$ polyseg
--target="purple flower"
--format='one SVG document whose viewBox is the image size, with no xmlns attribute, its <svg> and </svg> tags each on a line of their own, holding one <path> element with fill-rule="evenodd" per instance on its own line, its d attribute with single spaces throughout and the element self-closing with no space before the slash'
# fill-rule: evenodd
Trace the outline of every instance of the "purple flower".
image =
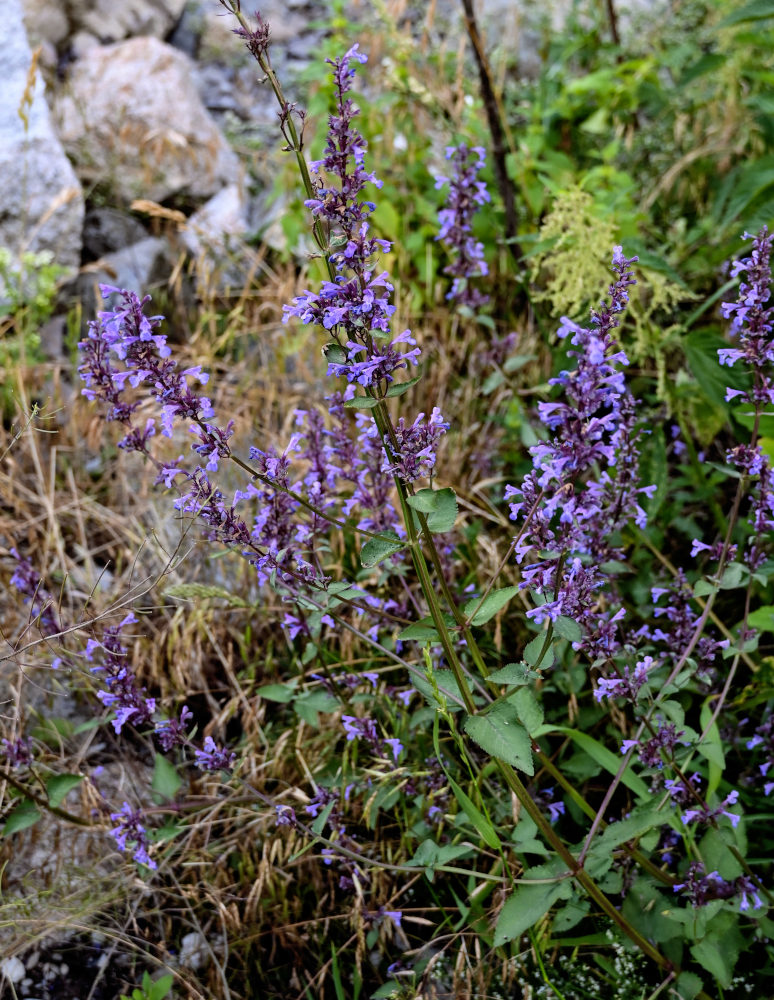
<svg viewBox="0 0 774 1000">
<path fill-rule="evenodd" d="M 562 388 L 563 398 L 538 405 L 539 415 L 550 433 L 549 439 L 531 448 L 534 468 L 519 487 L 507 486 L 505 496 L 510 503 L 511 520 L 523 523 L 515 548 L 524 586 L 543 601 L 527 614 L 537 623 L 567 615 L 583 626 L 584 636 L 577 646 L 596 656 L 610 657 L 620 644 L 617 634 L 623 610 L 598 605 L 598 593 L 607 581 L 600 567 L 608 561 L 622 561 L 623 551 L 610 540 L 630 520 L 643 527 L 647 518 L 638 501 L 641 494 L 650 495 L 656 487 L 639 484 L 638 434 L 635 428 L 635 402 L 629 393 L 619 366 L 628 362 L 612 336 L 628 300 L 628 289 L 634 282 L 630 267 L 637 258 L 627 259 L 617 246 L 612 261 L 617 280 L 610 286 L 610 302 L 593 311 L 591 327 L 583 328 L 564 317 L 558 336 L 569 337 L 574 349 L 568 353 L 578 361 L 575 369 L 563 371 L 550 382 Z"/>
<path fill-rule="evenodd" d="M 28 739 L 20 737 L 13 741 L 10 741 L 4 738 L 0 741 L 0 759 L 4 759 L 8 766 L 13 769 L 25 767 L 29 765 L 32 761 L 32 755 Z"/>
<path fill-rule="evenodd" d="M 116 841 L 117 847 L 121 850 L 133 849 L 133 856 L 134 860 L 154 870 L 158 867 L 156 862 L 150 857 L 148 849 L 150 845 L 145 828 L 141 823 L 142 815 L 141 810 L 134 810 L 128 802 L 124 802 L 121 810 L 115 813 L 111 813 L 110 818 L 116 825 L 110 832 Z"/>
<path fill-rule="evenodd" d="M 168 719 L 157 722 L 154 731 L 162 749 L 165 753 L 177 746 L 184 745 L 188 739 L 186 730 L 189 722 L 193 717 L 193 713 L 184 705 L 180 713 L 179 719 Z"/>
<path fill-rule="evenodd" d="M 483 245 L 472 237 L 472 220 L 481 206 L 491 200 L 485 184 L 478 176 L 485 164 L 485 150 L 481 147 L 470 148 L 462 144 L 446 149 L 446 159 L 450 161 L 454 169 L 451 179 L 440 175 L 436 179 L 436 189 L 449 184 L 449 189 L 445 206 L 439 213 L 440 230 L 436 239 L 444 242 L 453 258 L 452 262 L 444 269 L 444 273 L 453 276 L 454 280 L 446 299 L 472 309 L 480 308 L 489 301 L 489 296 L 483 294 L 470 282 L 474 278 L 488 274 Z"/>
<path fill-rule="evenodd" d="M 218 748 L 211 736 L 207 736 L 204 741 L 203 748 L 195 751 L 195 763 L 202 771 L 221 771 L 230 772 L 236 760 L 236 753 L 230 751 L 226 748 Z"/>
</svg>

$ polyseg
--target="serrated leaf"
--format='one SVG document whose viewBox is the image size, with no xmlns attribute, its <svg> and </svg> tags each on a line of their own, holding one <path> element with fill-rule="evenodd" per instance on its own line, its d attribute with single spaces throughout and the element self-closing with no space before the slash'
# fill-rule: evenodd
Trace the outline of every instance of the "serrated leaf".
<svg viewBox="0 0 774 1000">
<path fill-rule="evenodd" d="M 572 888 L 569 880 L 548 883 L 539 881 L 529 885 L 529 879 L 550 878 L 558 874 L 557 865 L 549 863 L 529 869 L 526 879 L 519 883 L 511 896 L 506 901 L 496 923 L 493 944 L 497 947 L 519 938 L 546 914 L 554 903 L 561 898 L 569 898 Z"/>
<path fill-rule="evenodd" d="M 449 531 L 453 528 L 457 514 L 457 500 L 454 491 L 450 488 L 435 490 L 427 488 L 419 491 L 414 495 L 407 498 L 408 505 L 427 516 L 428 527 L 432 533 L 443 533 Z"/>
<path fill-rule="evenodd" d="M 683 971 L 678 975 L 675 985 L 678 994 L 681 1000 L 695 1000 L 695 997 L 703 990 L 704 986 L 703 982 L 699 976 L 691 972 Z"/>
<path fill-rule="evenodd" d="M 344 406 L 348 408 L 369 409 L 376 407 L 378 404 L 379 400 L 373 397 L 367 396 L 356 396 L 344 402 Z"/>
<path fill-rule="evenodd" d="M 533 679 L 537 678 L 540 675 L 533 671 L 524 663 L 510 663 L 491 674 L 489 679 L 498 684 L 505 685 L 522 685 L 527 684 Z"/>
<path fill-rule="evenodd" d="M 532 758 L 531 741 L 526 730 L 517 719 L 515 709 L 507 704 L 500 704 L 484 715 L 470 715 L 465 721 L 464 730 L 475 742 L 487 752 L 529 775 L 534 775 L 534 766 Z"/>
<path fill-rule="evenodd" d="M 257 689 L 257 694 L 261 697 L 270 701 L 281 703 L 286 703 L 290 701 L 295 697 L 297 693 L 294 685 L 274 683 L 262 686 Z"/>
<path fill-rule="evenodd" d="M 463 608 L 466 619 L 473 615 L 470 624 L 477 626 L 483 625 L 494 617 L 499 611 L 503 609 L 518 592 L 519 588 L 514 585 L 509 587 L 493 590 L 481 601 L 477 598 L 467 601 Z"/>
<path fill-rule="evenodd" d="M 248 602 L 234 595 L 228 590 L 220 586 L 194 583 L 185 583 L 164 588 L 164 596 L 186 600 L 200 600 L 208 598 L 220 598 L 226 601 L 233 607 L 251 607 Z"/>
<path fill-rule="evenodd" d="M 581 642 L 583 635 L 580 625 L 573 619 L 563 615 L 556 618 L 553 622 L 553 630 L 556 635 L 570 642 Z"/>
<path fill-rule="evenodd" d="M 26 800 L 14 808 L 9 815 L 3 828 L 3 836 L 7 836 L 25 829 L 35 824 L 41 817 L 41 813 L 35 805 L 30 800 Z"/>
<path fill-rule="evenodd" d="M 370 568 L 376 565 L 384 559 L 398 551 L 403 547 L 404 543 L 396 535 L 394 542 L 385 537 L 373 538 L 369 538 L 362 547 L 360 553 L 361 565 L 365 568 Z"/>
<path fill-rule="evenodd" d="M 49 778 L 46 782 L 46 789 L 50 805 L 55 808 L 59 807 L 70 790 L 74 788 L 84 780 L 83 776 L 71 774 L 62 774 Z"/>
<path fill-rule="evenodd" d="M 418 376 L 405 382 L 390 385 L 385 394 L 385 396 L 390 398 L 399 396 L 403 394 L 419 382 L 422 376 Z"/>
<path fill-rule="evenodd" d="M 507 698 L 508 702 L 515 706 L 520 721 L 532 737 L 544 723 L 544 711 L 532 692 L 529 688 L 523 687 Z"/>
<path fill-rule="evenodd" d="M 162 755 L 157 753 L 154 762 L 154 768 L 151 786 L 152 790 L 164 799 L 169 800 L 174 799 L 183 783 L 174 765 Z"/>
</svg>

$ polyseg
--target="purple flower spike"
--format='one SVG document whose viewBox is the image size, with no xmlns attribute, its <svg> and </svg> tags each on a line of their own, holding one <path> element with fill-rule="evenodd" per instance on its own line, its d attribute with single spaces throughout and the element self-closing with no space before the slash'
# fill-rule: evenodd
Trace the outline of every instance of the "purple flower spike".
<svg viewBox="0 0 774 1000">
<path fill-rule="evenodd" d="M 511 519 L 526 524 L 516 543 L 516 560 L 521 565 L 522 585 L 545 600 L 528 614 L 536 623 L 570 616 L 583 627 L 584 637 L 575 645 L 595 656 L 610 657 L 620 645 L 617 634 L 623 611 L 607 610 L 596 604 L 604 579 L 600 566 L 606 562 L 622 560 L 624 552 L 609 541 L 629 520 L 643 528 L 647 516 L 638 501 L 641 494 L 650 495 L 655 487 L 639 485 L 638 433 L 635 428 L 635 403 L 626 386 L 620 366 L 627 364 L 627 357 L 617 347 L 613 334 L 628 300 L 628 288 L 636 282 L 630 270 L 637 257 L 627 259 L 616 246 L 613 259 L 614 283 L 609 287 L 610 301 L 592 312 L 591 326 L 585 329 L 564 317 L 558 335 L 569 339 L 574 349 L 568 353 L 578 361 L 575 369 L 563 371 L 550 382 L 562 388 L 563 398 L 539 404 L 538 413 L 549 432 L 549 439 L 531 448 L 534 469 L 519 487 L 506 487 Z"/>
<path fill-rule="evenodd" d="M 124 802 L 121 811 L 111 814 L 110 818 L 116 825 L 110 832 L 115 839 L 118 848 L 123 851 L 133 848 L 133 856 L 134 860 L 154 870 L 158 867 L 156 862 L 150 857 L 149 850 L 150 845 L 145 828 L 142 824 L 142 811 L 134 810 L 128 802 Z"/>
<path fill-rule="evenodd" d="M 489 297 L 471 285 L 471 279 L 488 274 L 483 245 L 472 237 L 472 220 L 481 206 L 491 200 L 485 183 L 477 177 L 485 164 L 485 150 L 480 147 L 470 148 L 462 144 L 446 149 L 446 159 L 451 161 L 454 171 L 451 178 L 440 176 L 436 178 L 436 189 L 449 184 L 446 206 L 439 212 L 440 230 L 436 240 L 444 241 L 454 261 L 444 269 L 444 273 L 454 277 L 453 285 L 446 299 L 475 310 L 489 302 Z"/>
<path fill-rule="evenodd" d="M 377 256 L 390 252 L 390 242 L 371 236 L 369 219 L 376 205 L 362 197 L 366 185 L 382 186 L 382 182 L 364 168 L 367 144 L 353 124 L 360 112 L 348 96 L 355 76 L 355 64 L 367 61 L 355 45 L 341 59 L 328 61 L 332 67 L 336 98 L 336 112 L 330 116 L 325 157 L 311 164 L 311 171 L 319 176 L 315 197 L 305 202 L 328 236 L 327 256 L 333 275 L 317 292 L 307 290 L 283 309 L 285 322 L 294 316 L 303 323 L 316 325 L 331 333 L 333 341 L 326 349 L 329 375 L 345 378 L 348 383 L 368 387 L 392 383 L 396 372 L 416 365 L 420 353 L 409 331 L 393 338 L 390 323 L 395 307 L 389 300 L 393 288 L 388 272 L 378 266 Z"/>
</svg>

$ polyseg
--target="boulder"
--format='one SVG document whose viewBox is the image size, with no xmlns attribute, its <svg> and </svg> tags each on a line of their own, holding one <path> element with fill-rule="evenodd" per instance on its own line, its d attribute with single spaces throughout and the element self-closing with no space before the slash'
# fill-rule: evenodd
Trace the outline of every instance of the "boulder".
<svg viewBox="0 0 774 1000">
<path fill-rule="evenodd" d="M 68 6 L 71 22 L 83 31 L 95 36 L 102 43 L 117 42 L 133 36 L 153 36 L 163 39 L 172 31 L 183 12 L 187 0 L 121 0 L 120 4 L 112 0 L 69 0 Z"/>
<path fill-rule="evenodd" d="M 6 246 L 15 256 L 24 250 L 51 250 L 57 263 L 68 268 L 79 266 L 84 202 L 79 182 L 53 129 L 39 69 L 31 86 L 32 54 L 23 22 L 22 0 L 5 0 L 3 7 L 3 77 L 0 89 L 0 175 L 4 179 L 0 189 L 0 246 Z M 18 112 L 22 106 L 27 118 L 27 127 Z M 24 101 L 25 94 L 31 97 L 31 105 Z"/>
<path fill-rule="evenodd" d="M 226 255 L 229 245 L 245 235 L 248 230 L 248 205 L 241 185 L 229 185 L 211 199 L 188 219 L 185 230 L 181 235 L 181 240 L 192 255 L 211 254 L 215 259 Z"/>
<path fill-rule="evenodd" d="M 153 37 L 138 37 L 120 43 L 90 49 L 74 67 L 65 93 L 56 101 L 56 116 L 60 136 L 82 179 L 107 183 L 115 196 L 126 202 L 141 197 L 159 202 L 179 193 L 198 199 L 212 197 L 222 186 L 241 180 L 242 172 L 239 161 L 200 99 L 193 80 L 191 61 L 181 52 Z"/>
</svg>

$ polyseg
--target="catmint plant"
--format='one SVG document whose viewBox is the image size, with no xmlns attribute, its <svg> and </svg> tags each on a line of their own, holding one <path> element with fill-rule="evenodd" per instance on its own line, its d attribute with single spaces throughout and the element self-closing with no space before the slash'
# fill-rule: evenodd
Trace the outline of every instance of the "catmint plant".
<svg viewBox="0 0 774 1000">
<path fill-rule="evenodd" d="M 488 274 L 483 245 L 472 236 L 472 221 L 479 209 L 491 200 L 485 182 L 478 177 L 486 162 L 486 150 L 482 147 L 470 148 L 464 144 L 446 148 L 446 158 L 454 169 L 451 177 L 436 176 L 436 189 L 448 186 L 445 206 L 439 212 L 440 229 L 436 239 L 444 243 L 453 259 L 443 270 L 454 279 L 446 298 L 458 305 L 477 310 L 489 302 L 489 296 L 481 292 L 472 281 Z"/>
</svg>

